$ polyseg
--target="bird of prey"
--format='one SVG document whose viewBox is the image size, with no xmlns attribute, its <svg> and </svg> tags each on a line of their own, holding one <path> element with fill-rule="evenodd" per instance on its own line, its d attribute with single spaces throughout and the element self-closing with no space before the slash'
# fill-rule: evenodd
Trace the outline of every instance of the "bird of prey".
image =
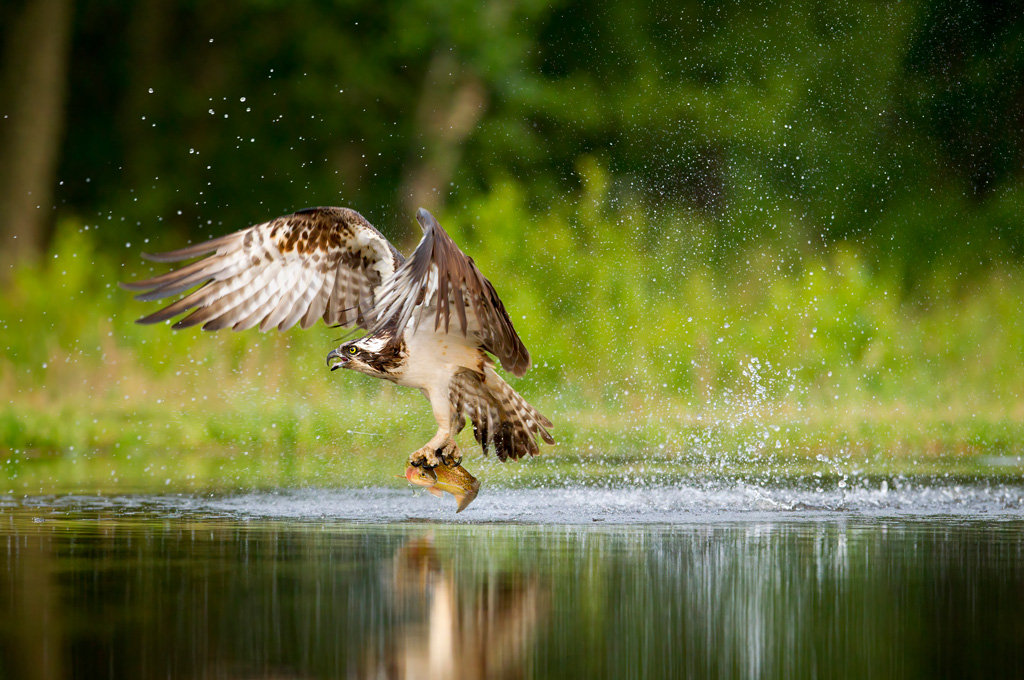
<svg viewBox="0 0 1024 680">
<path fill-rule="evenodd" d="M 169 305 L 137 321 L 143 324 L 159 323 L 190 311 L 172 326 L 177 329 L 200 325 L 206 330 L 287 329 L 298 324 L 305 330 L 321 318 L 328 326 L 359 327 L 369 332 L 363 337 L 345 342 L 326 354 L 331 369 L 346 368 L 420 390 L 428 399 L 439 429 L 426 445 L 409 455 L 409 463 L 416 466 L 458 465 L 462 458 L 453 437 L 465 427 L 467 417 L 485 453 L 492 448 L 501 461 L 539 454 L 538 438 L 552 445 L 551 422 L 530 405 L 494 370 L 493 354 L 505 370 L 520 378 L 530 367 L 531 359 L 494 288 L 427 210 L 420 209 L 416 216 L 424 235 L 408 260 L 358 212 L 347 208 L 324 207 L 307 209 L 179 250 L 145 257 L 155 262 L 176 262 L 203 255 L 209 256 L 147 280 L 121 284 L 143 301 L 159 300 L 202 286 Z"/>
</svg>

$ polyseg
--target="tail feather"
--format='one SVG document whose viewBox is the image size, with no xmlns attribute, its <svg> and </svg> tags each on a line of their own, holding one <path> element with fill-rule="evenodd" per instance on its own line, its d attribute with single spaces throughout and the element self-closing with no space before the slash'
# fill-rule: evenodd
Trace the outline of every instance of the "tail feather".
<svg viewBox="0 0 1024 680">
<path fill-rule="evenodd" d="M 547 428 L 552 428 L 552 423 L 532 406 L 488 366 L 483 375 L 467 369 L 459 371 L 451 381 L 450 396 L 454 408 L 452 418 L 452 430 L 454 434 L 463 428 L 467 417 L 472 421 L 475 436 L 485 453 L 492 447 L 500 460 L 515 459 L 539 454 L 538 437 L 549 445 L 555 442 Z"/>
</svg>

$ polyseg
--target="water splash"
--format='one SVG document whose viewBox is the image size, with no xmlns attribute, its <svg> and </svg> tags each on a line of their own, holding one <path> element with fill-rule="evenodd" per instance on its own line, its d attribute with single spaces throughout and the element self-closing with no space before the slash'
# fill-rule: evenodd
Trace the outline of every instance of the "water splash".
<svg viewBox="0 0 1024 680">
<path fill-rule="evenodd" d="M 824 491 L 757 486 L 740 483 L 715 488 L 691 486 L 628 489 L 598 489 L 580 486 L 557 489 L 492 489 L 457 517 L 451 499 L 438 499 L 414 491 L 372 488 L 337 490 L 313 489 L 206 496 L 178 495 L 68 496 L 0 497 L 0 508 L 38 508 L 41 521 L 73 514 L 114 514 L 120 518 L 147 517 L 356 521 L 379 523 L 426 521 L 470 523 L 498 523 L 589 524 L 597 521 L 618 524 L 680 524 L 759 520 L 832 519 L 843 517 L 985 517 L 991 519 L 1024 518 L 1024 487 L 1005 485 L 904 486 L 900 489 L 839 489 Z"/>
</svg>

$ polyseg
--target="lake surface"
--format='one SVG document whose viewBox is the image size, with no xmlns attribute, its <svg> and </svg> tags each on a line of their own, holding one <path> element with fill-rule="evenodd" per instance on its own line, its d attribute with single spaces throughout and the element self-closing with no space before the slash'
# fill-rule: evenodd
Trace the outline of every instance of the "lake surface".
<svg viewBox="0 0 1024 680">
<path fill-rule="evenodd" d="M 984 485 L 822 493 L 750 488 L 609 490 L 585 489 L 492 491 L 456 517 L 451 500 L 390 490 L 312 490 L 220 496 L 71 496 L 0 498 L 0 678 L 357 678 L 802 677 L 1024 677 L 1024 489 Z"/>
</svg>

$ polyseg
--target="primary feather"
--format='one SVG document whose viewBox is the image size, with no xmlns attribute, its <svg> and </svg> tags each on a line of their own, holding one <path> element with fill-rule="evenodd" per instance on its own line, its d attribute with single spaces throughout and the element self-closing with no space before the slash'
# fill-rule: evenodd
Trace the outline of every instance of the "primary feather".
<svg viewBox="0 0 1024 680">
<path fill-rule="evenodd" d="M 159 262 L 174 262 L 210 253 L 208 257 L 171 272 L 150 279 L 121 285 L 129 290 L 142 291 L 138 298 L 146 301 L 165 298 L 204 283 L 201 289 L 165 308 L 138 321 L 142 323 L 157 323 L 196 308 L 195 312 L 176 324 L 177 329 L 202 324 L 205 330 L 214 330 L 231 326 L 241 329 L 258 325 L 263 332 L 275 327 L 284 331 L 304 319 L 306 328 L 316 320 L 307 316 L 313 310 L 330 325 L 366 325 L 365 318 L 383 281 L 390 277 L 404 260 L 397 250 L 357 212 L 346 208 L 311 208 L 199 244 L 146 258 Z"/>
</svg>

